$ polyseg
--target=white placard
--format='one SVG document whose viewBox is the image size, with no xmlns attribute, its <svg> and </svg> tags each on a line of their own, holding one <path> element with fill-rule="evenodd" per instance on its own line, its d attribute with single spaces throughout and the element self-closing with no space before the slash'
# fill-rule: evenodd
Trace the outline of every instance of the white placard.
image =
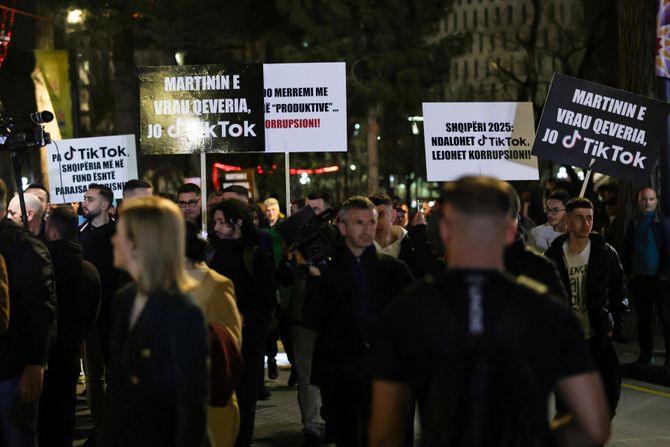
<svg viewBox="0 0 670 447">
<path fill-rule="evenodd" d="M 469 103 L 423 103 L 424 130 L 427 177 L 428 181 L 446 181 L 455 180 L 464 175 L 487 175 L 506 180 L 538 180 L 539 176 L 536 157 L 530 154 L 535 135 L 532 103 L 506 102 L 482 103 Z"/>
<path fill-rule="evenodd" d="M 123 186 L 128 180 L 137 178 L 137 160 L 134 134 L 113 136 L 71 139 L 52 142 L 47 147 L 48 168 L 51 199 L 52 203 L 80 202 L 90 183 L 102 184 L 111 188 L 115 198 L 122 198 L 122 192 Z"/>
<path fill-rule="evenodd" d="M 266 152 L 304 152 L 347 151 L 346 80 L 345 63 L 295 63 L 293 64 L 264 64 L 265 136 Z"/>
</svg>

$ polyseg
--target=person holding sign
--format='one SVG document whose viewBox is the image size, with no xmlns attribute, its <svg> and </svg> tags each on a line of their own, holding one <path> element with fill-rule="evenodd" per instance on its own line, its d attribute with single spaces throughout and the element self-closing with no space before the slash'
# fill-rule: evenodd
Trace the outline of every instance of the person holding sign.
<svg viewBox="0 0 670 447">
<path fill-rule="evenodd" d="M 566 191 L 562 190 L 554 190 L 546 199 L 545 213 L 547 217 L 547 223 L 536 227 L 531 230 L 528 239 L 528 245 L 542 252 L 548 249 L 554 239 L 555 239 L 566 231 L 566 217 L 565 206 L 570 197 Z"/>
</svg>

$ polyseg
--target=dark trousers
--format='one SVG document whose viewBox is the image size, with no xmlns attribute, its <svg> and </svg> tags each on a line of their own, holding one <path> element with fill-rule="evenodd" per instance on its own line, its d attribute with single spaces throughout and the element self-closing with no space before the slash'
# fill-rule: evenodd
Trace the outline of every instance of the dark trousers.
<svg viewBox="0 0 670 447">
<path fill-rule="evenodd" d="M 274 359 L 278 353 L 277 341 L 281 339 L 283 345 L 288 359 L 291 364 L 293 364 L 293 352 L 290 334 L 290 328 L 287 310 L 278 308 L 275 313 L 275 317 L 278 323 L 276 328 L 275 328 L 270 332 L 266 341 L 266 346 L 265 355 L 270 359 Z"/>
<path fill-rule="evenodd" d="M 611 339 L 607 334 L 594 336 L 586 341 L 587 346 L 596 367 L 602 379 L 604 387 L 605 395 L 610 411 L 610 418 L 614 418 L 620 397 L 621 391 L 622 378 L 619 365 L 618 357 L 613 345 Z M 567 414 L 569 410 L 557 394 L 555 404 L 558 415 Z"/>
<path fill-rule="evenodd" d="M 252 444 L 253 437 L 258 391 L 258 385 L 263 376 L 266 328 L 244 325 L 242 333 L 242 355 L 244 362 L 244 370 L 239 384 L 236 391 L 240 413 L 240 427 L 235 447 L 248 447 Z"/>
<path fill-rule="evenodd" d="M 40 398 L 38 417 L 38 434 L 40 447 L 71 447 L 73 443 L 73 434 L 75 426 L 76 385 L 80 372 L 80 349 L 78 345 L 64 347 L 57 344 L 53 347 L 49 357 L 49 369 L 45 370 L 43 392 Z"/>
<path fill-rule="evenodd" d="M 328 425 L 329 430 L 334 436 L 335 444 L 339 447 L 367 447 L 367 426 L 369 421 L 371 400 L 371 389 L 369 380 L 346 379 L 342 377 L 331 376 L 320 383 L 320 389 L 324 411 L 324 418 Z"/>
<path fill-rule="evenodd" d="M 588 347 L 596 367 L 600 373 L 602 378 L 607 401 L 610 409 L 611 419 L 615 415 L 621 392 L 622 379 L 618 357 L 611 340 L 609 336 L 604 334 L 594 336 L 586 341 Z"/>
<path fill-rule="evenodd" d="M 628 285 L 629 291 L 634 300 L 638 317 L 638 341 L 640 349 L 640 357 L 644 359 L 651 359 L 653 352 L 653 310 L 655 309 L 658 316 L 661 322 L 664 336 L 666 353 L 666 365 L 670 366 L 670 362 L 668 357 L 667 352 L 670 347 L 670 297 L 667 282 L 660 280 L 657 276 L 647 275 L 636 275 L 631 278 Z"/>
</svg>

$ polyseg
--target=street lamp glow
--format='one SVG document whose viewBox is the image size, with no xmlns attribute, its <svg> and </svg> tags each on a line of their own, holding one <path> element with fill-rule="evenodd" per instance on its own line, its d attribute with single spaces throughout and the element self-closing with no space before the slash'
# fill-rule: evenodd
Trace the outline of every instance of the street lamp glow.
<svg viewBox="0 0 670 447">
<path fill-rule="evenodd" d="M 68 11 L 67 18 L 67 22 L 70 24 L 79 24 L 83 22 L 84 16 L 84 12 L 80 9 L 76 9 Z"/>
<path fill-rule="evenodd" d="M 351 164 L 350 167 L 349 167 L 351 171 L 355 171 L 357 168 L 358 167 L 354 164 Z"/>
</svg>

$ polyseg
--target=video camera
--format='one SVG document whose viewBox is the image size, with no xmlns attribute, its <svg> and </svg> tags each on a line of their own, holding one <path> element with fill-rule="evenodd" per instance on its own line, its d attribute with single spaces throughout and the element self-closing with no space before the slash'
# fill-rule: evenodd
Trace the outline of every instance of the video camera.
<svg viewBox="0 0 670 447">
<path fill-rule="evenodd" d="M 316 216 L 311 207 L 307 206 L 277 226 L 277 230 L 284 240 L 300 253 L 307 262 L 313 265 L 318 265 L 325 261 L 340 241 L 340 234 L 337 228 L 330 224 L 330 220 L 335 217 L 336 213 L 331 207 Z"/>
<path fill-rule="evenodd" d="M 52 121 L 54 117 L 53 113 L 46 111 L 32 113 L 27 116 L 18 119 L 4 116 L 4 110 L 0 102 L 0 151 L 10 151 L 15 152 L 28 149 L 39 148 L 51 143 L 51 138 L 49 133 L 44 131 L 42 124 Z"/>
</svg>

